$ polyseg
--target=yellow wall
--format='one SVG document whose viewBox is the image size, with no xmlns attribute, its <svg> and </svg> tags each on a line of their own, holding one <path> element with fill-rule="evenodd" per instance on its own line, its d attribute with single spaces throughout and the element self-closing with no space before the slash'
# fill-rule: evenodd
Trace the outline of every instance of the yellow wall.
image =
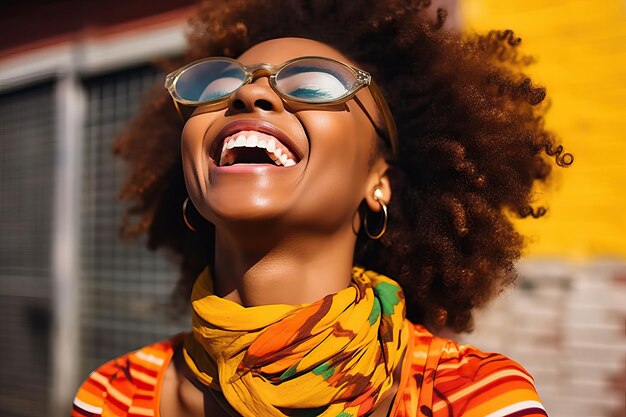
<svg viewBox="0 0 626 417">
<path fill-rule="evenodd" d="M 566 169 L 555 167 L 558 178 L 550 193 L 544 193 L 538 203 L 548 205 L 549 211 L 545 218 L 516 221 L 520 231 L 534 239 L 526 254 L 530 257 L 564 257 L 578 260 L 601 257 L 626 257 L 626 0 L 581 1 L 529 0 L 506 1 L 498 0 L 459 0 L 458 5 L 461 24 L 467 29 L 474 29 L 480 32 L 492 29 L 513 29 L 522 39 L 522 51 L 535 56 L 538 62 L 530 67 L 529 74 L 546 87 L 553 104 L 547 115 L 547 126 L 558 134 L 565 148 L 575 156 L 574 164 Z"/>
</svg>

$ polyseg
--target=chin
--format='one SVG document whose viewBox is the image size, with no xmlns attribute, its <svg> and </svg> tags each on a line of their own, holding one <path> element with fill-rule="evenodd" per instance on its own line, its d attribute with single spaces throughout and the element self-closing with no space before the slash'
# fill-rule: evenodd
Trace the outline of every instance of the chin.
<svg viewBox="0 0 626 417">
<path fill-rule="evenodd" d="M 285 214 L 290 210 L 285 199 L 275 196 L 270 197 L 262 195 L 262 193 L 250 193 L 234 192 L 228 195 L 212 196 L 206 201 L 210 201 L 203 213 L 206 212 L 206 216 L 213 224 L 234 223 L 258 223 L 263 221 L 268 222 L 278 218 L 283 218 Z"/>
</svg>

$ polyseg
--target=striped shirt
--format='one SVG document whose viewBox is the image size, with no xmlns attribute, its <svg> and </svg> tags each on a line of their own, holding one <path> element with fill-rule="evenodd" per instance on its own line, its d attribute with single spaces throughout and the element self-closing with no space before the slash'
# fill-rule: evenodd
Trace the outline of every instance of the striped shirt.
<svg viewBox="0 0 626 417">
<path fill-rule="evenodd" d="M 488 417 L 547 416 L 535 389 L 533 378 L 516 362 L 500 354 L 482 352 L 470 345 L 462 345 L 445 338 L 435 336 L 420 325 L 412 325 L 400 382 L 389 416 L 394 417 L 449 417 L 453 416 L 476 417 Z M 179 334 L 171 338 L 158 342 L 112 360 L 93 371 L 79 389 L 74 400 L 71 417 L 132 417 L 159 416 L 160 393 L 164 375 L 176 348 L 183 340 L 185 334 Z"/>
</svg>

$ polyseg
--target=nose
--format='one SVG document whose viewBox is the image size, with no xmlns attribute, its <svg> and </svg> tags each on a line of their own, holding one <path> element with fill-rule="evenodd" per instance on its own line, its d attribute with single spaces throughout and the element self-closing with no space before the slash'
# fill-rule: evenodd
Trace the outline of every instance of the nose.
<svg viewBox="0 0 626 417">
<path fill-rule="evenodd" d="M 274 92 L 269 83 L 269 79 L 264 76 L 258 78 L 252 82 L 241 87 L 231 95 L 229 102 L 229 110 L 234 113 L 253 112 L 256 110 L 271 111 L 279 112 L 284 110 L 283 102 L 279 96 Z"/>
</svg>

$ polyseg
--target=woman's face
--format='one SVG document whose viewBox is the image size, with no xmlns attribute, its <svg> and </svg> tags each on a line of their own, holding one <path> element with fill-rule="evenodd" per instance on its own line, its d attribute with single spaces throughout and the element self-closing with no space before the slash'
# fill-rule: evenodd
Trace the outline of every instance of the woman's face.
<svg viewBox="0 0 626 417">
<path fill-rule="evenodd" d="M 196 209 L 219 229 L 223 227 L 265 228 L 269 225 L 273 230 L 289 232 L 307 231 L 311 232 L 334 231 L 347 226 L 351 228 L 360 203 L 380 180 L 386 166 L 382 158 L 372 165 L 369 160 L 378 137 L 368 117 L 353 99 L 339 105 L 291 108 L 272 90 L 267 77 L 259 77 L 255 81 L 240 88 L 229 99 L 228 108 L 211 112 L 198 108 L 185 125 L 182 136 L 182 152 L 185 180 L 190 197 Z M 290 59 L 303 56 L 321 56 L 358 66 L 329 46 L 312 40 L 297 38 L 280 38 L 254 45 L 237 59 L 244 65 L 264 63 L 279 65 Z M 242 148 L 222 149 L 232 139 L 241 141 L 240 136 L 257 138 L 257 144 L 264 140 L 266 148 L 254 150 Z M 273 139 L 276 148 L 280 147 L 295 163 L 277 164 L 266 158 L 268 144 Z M 367 88 L 363 88 L 356 94 L 377 124 L 381 125 L 379 113 Z"/>
</svg>

